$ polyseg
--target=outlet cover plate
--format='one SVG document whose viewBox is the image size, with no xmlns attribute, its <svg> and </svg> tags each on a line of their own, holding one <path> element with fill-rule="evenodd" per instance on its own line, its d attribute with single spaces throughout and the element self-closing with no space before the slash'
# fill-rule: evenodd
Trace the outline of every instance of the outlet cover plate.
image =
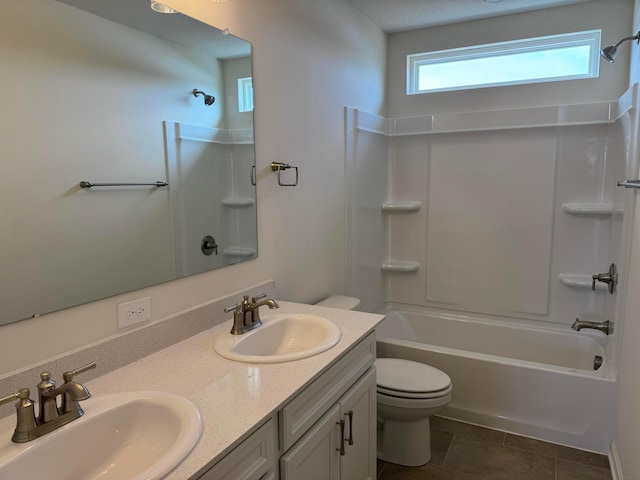
<svg viewBox="0 0 640 480">
<path fill-rule="evenodd" d="M 151 297 L 144 297 L 142 298 L 118 304 L 118 328 L 124 328 L 143 322 L 150 320 L 151 316 Z"/>
</svg>

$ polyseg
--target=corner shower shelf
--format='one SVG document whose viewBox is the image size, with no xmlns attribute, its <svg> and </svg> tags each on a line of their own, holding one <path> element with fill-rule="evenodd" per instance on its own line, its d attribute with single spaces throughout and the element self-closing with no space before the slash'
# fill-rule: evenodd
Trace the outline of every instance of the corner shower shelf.
<svg viewBox="0 0 640 480">
<path fill-rule="evenodd" d="M 558 274 L 558 280 L 563 284 L 570 287 L 581 288 L 585 288 L 592 289 L 592 278 L 590 275 L 578 274 Z M 608 288 L 608 286 L 602 283 L 596 283 L 596 290 L 604 290 Z"/>
<path fill-rule="evenodd" d="M 230 197 L 222 199 L 222 205 L 230 207 L 249 207 L 255 205 L 255 200 L 249 197 L 243 198 Z"/>
<path fill-rule="evenodd" d="M 575 215 L 594 216 L 608 216 L 614 214 L 623 214 L 623 205 L 617 205 L 601 203 L 564 203 L 562 206 L 563 210 L 567 213 Z"/>
<path fill-rule="evenodd" d="M 390 214 L 397 213 L 410 213 L 417 212 L 421 207 L 421 201 L 405 201 L 403 202 L 387 202 L 383 203 L 382 208 L 383 212 Z"/>
<path fill-rule="evenodd" d="M 412 273 L 418 271 L 419 267 L 419 262 L 411 261 L 401 261 L 389 260 L 384 262 L 381 267 L 383 271 L 388 272 L 408 273 Z"/>
<path fill-rule="evenodd" d="M 253 248 L 245 247 L 228 247 L 223 249 L 223 253 L 228 256 L 249 257 L 255 256 L 257 254 L 257 250 Z"/>
</svg>

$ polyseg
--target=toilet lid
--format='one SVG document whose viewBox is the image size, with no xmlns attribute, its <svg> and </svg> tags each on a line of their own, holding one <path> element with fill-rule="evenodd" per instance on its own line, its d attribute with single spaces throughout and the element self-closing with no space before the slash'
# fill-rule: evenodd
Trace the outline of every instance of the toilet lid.
<svg viewBox="0 0 640 480">
<path fill-rule="evenodd" d="M 387 390 L 407 392 L 434 392 L 447 389 L 451 385 L 451 381 L 448 375 L 441 371 L 433 367 L 417 362 L 407 360 L 391 358 L 380 358 L 375 361 L 377 372 L 377 385 Z"/>
</svg>

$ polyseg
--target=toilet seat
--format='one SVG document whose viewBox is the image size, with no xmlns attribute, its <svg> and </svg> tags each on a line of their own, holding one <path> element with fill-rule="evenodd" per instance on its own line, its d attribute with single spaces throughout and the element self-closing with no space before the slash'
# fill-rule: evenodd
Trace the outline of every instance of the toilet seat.
<svg viewBox="0 0 640 480">
<path fill-rule="evenodd" d="M 417 399 L 426 399 L 442 397 L 450 394 L 452 389 L 450 377 L 443 372 L 433 367 L 417 362 L 407 360 L 391 358 L 379 358 L 375 363 L 377 370 L 377 390 L 379 394 L 400 398 Z"/>
<path fill-rule="evenodd" d="M 387 389 L 377 386 L 377 393 L 387 396 L 391 397 L 411 399 L 431 399 L 443 397 L 449 395 L 452 391 L 452 385 L 443 390 L 439 390 L 434 392 L 409 392 Z"/>
</svg>

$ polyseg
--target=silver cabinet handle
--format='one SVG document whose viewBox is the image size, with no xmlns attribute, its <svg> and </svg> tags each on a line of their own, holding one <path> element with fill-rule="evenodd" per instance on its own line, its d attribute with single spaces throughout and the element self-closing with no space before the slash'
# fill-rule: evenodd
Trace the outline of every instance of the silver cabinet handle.
<svg viewBox="0 0 640 480">
<path fill-rule="evenodd" d="M 340 448 L 337 448 L 336 451 L 339 451 L 341 456 L 345 456 L 346 455 L 345 448 L 345 441 L 344 437 L 345 427 L 345 421 L 343 420 L 338 421 L 340 422 L 336 422 L 336 424 L 339 424 L 341 433 L 340 434 Z"/>
<path fill-rule="evenodd" d="M 344 414 L 348 417 L 349 421 L 349 434 L 348 443 L 351 447 L 354 443 L 353 438 L 353 411 L 351 410 Z"/>
</svg>

